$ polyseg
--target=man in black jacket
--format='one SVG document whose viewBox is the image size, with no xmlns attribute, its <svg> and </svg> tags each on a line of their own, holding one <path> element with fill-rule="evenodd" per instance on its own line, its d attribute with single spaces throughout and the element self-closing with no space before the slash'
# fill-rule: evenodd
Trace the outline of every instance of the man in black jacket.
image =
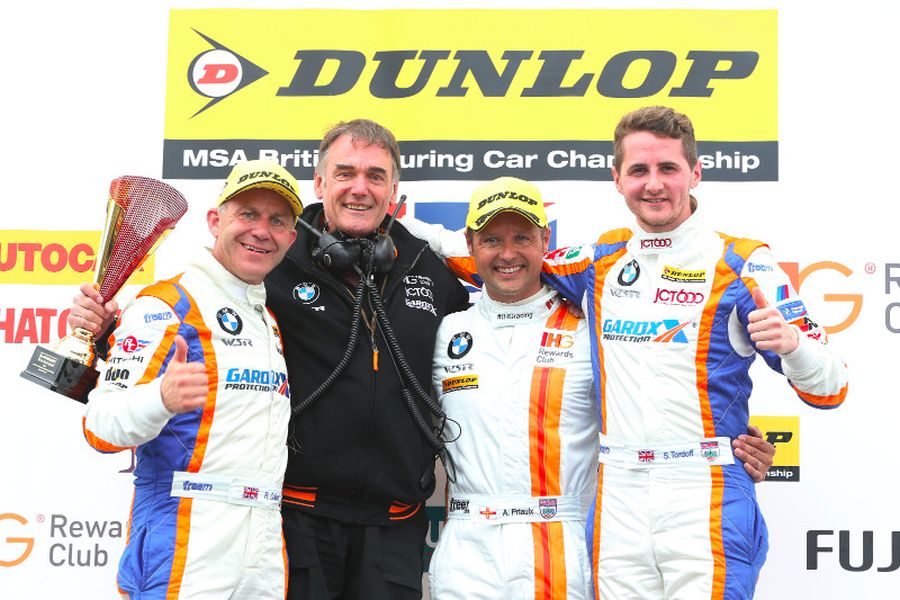
<svg viewBox="0 0 900 600">
<path fill-rule="evenodd" d="M 301 409 L 294 419 L 292 440 L 298 450 L 291 453 L 285 479 L 283 518 L 290 565 L 289 599 L 358 598 L 389 600 L 420 597 L 426 527 L 425 502 L 433 490 L 435 447 L 431 413 L 416 389 L 428 388 L 436 330 L 444 315 L 467 308 L 469 298 L 464 288 L 430 249 L 395 222 L 386 235 L 388 205 L 396 199 L 399 176 L 399 147 L 390 131 L 371 121 L 361 119 L 335 125 L 322 139 L 314 184 L 322 204 L 309 205 L 300 218 L 324 237 L 303 228 L 281 264 L 265 279 L 269 302 L 282 327 L 293 405 Z M 343 363 L 344 367 L 320 395 L 309 396 Z M 356 336 L 349 338 L 355 311 L 360 315 Z M 360 283 L 363 287 L 361 309 L 353 308 Z M 397 338 L 394 349 L 386 331 L 389 326 Z"/>
<path fill-rule="evenodd" d="M 311 204 L 302 212 L 297 238 L 284 259 L 265 280 L 268 302 L 281 326 L 294 412 L 289 440 L 291 444 L 282 507 L 284 531 L 290 570 L 288 597 L 292 600 L 399 600 L 420 598 L 427 522 L 424 505 L 434 488 L 434 460 L 442 444 L 428 396 L 436 330 L 443 316 L 468 307 L 468 293 L 424 241 L 414 238 L 398 223 L 388 230 L 387 207 L 396 199 L 400 166 L 399 146 L 389 130 L 369 120 L 359 119 L 336 125 L 322 139 L 314 183 L 321 204 Z M 84 285 L 68 319 L 71 327 L 86 327 L 97 335 L 108 327 L 117 309 L 115 302 L 106 302 Z"/>
</svg>

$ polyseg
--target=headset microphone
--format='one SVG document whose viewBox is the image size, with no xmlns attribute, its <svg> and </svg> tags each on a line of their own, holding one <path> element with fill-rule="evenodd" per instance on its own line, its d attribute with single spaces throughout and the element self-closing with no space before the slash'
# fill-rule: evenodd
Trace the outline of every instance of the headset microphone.
<svg viewBox="0 0 900 600">
<path fill-rule="evenodd" d="M 339 275 L 347 272 L 357 266 L 364 270 L 371 264 L 377 274 L 387 273 L 393 264 L 397 252 L 389 232 L 400 210 L 406 199 L 406 195 L 402 195 L 383 233 L 376 232 L 374 240 L 367 238 L 350 238 L 338 229 L 333 232 L 321 232 L 302 219 L 297 221 L 318 239 L 311 253 L 312 258 L 331 272 Z"/>
<path fill-rule="evenodd" d="M 400 200 L 396 206 L 394 211 L 391 216 L 391 218 L 385 230 L 384 234 L 388 235 L 393 224 L 402 207 L 406 200 L 407 196 L 404 194 L 400 196 Z"/>
<path fill-rule="evenodd" d="M 396 254 L 395 246 L 389 234 L 398 214 L 406 200 L 406 195 L 402 194 L 383 233 L 378 233 L 374 246 L 374 263 L 377 273 L 382 274 L 388 272 L 393 264 Z"/>
</svg>

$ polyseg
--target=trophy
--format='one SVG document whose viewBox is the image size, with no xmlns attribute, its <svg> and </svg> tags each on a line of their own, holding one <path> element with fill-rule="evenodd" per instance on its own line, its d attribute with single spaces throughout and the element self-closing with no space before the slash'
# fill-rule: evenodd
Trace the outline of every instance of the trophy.
<svg viewBox="0 0 900 600">
<path fill-rule="evenodd" d="M 94 283 L 105 303 L 112 299 L 133 272 L 137 270 L 156 248 L 187 210 L 187 204 L 183 196 L 171 186 L 155 179 L 137 176 L 123 176 L 113 180 L 110 185 L 105 224 L 97 254 Z M 73 333 L 61 339 L 53 351 L 38 345 L 21 377 L 80 402 L 86 402 L 88 393 L 94 386 L 99 372 L 94 368 L 95 358 L 92 332 L 76 327 Z"/>
</svg>

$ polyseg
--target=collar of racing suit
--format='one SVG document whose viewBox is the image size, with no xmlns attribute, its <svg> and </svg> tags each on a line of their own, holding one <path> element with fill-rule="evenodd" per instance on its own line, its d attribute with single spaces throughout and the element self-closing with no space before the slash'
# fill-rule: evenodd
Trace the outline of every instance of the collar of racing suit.
<svg viewBox="0 0 900 600">
<path fill-rule="evenodd" d="M 653 233 L 645 232 L 636 222 L 633 228 L 634 234 L 627 244 L 628 250 L 632 255 L 642 255 L 680 253 L 690 249 L 695 243 L 697 233 L 704 230 L 704 217 L 699 205 L 692 214 L 685 221 L 672 231 Z"/>
<path fill-rule="evenodd" d="M 212 254 L 211 249 L 207 248 L 205 252 L 198 252 L 190 262 L 192 266 L 205 273 L 213 283 L 225 296 L 240 304 L 257 307 L 264 307 L 266 300 L 266 293 L 264 284 L 249 284 L 238 278 L 218 262 Z"/>
<path fill-rule="evenodd" d="M 523 322 L 540 321 L 545 321 L 552 311 L 556 309 L 560 300 L 557 292 L 544 285 L 539 292 L 525 299 L 512 303 L 501 303 L 493 300 L 484 292 L 478 302 L 478 309 L 494 327 L 512 326 Z"/>
</svg>

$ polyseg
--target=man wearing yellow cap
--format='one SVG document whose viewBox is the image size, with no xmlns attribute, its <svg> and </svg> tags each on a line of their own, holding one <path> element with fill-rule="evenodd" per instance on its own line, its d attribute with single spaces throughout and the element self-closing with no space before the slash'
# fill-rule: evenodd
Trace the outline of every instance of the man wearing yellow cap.
<svg viewBox="0 0 900 600">
<path fill-rule="evenodd" d="M 279 327 L 266 307 L 265 276 L 279 263 L 297 235 L 294 226 L 302 209 L 295 179 L 276 162 L 252 161 L 234 167 L 215 206 L 207 211 L 207 223 L 215 240 L 211 250 L 200 250 L 181 274 L 143 289 L 121 314 L 97 388 L 90 393 L 83 429 L 88 442 L 101 452 L 116 452 L 136 445 L 135 491 L 127 546 L 119 564 L 118 588 L 132 598 L 267 598 L 284 600 L 286 571 L 279 507 L 287 455 L 286 438 L 291 406 Z M 81 289 L 90 303 L 102 301 L 87 283 Z"/>
<path fill-rule="evenodd" d="M 396 200 L 400 174 L 400 150 L 391 131 L 369 119 L 356 119 L 331 126 L 322 139 L 314 181 L 315 193 L 321 201 L 302 210 L 297 237 L 283 260 L 266 278 L 267 302 L 281 323 L 293 399 L 292 451 L 284 475 L 283 526 L 290 569 L 289 599 L 294 600 L 360 599 L 371 600 L 420 599 L 427 521 L 425 503 L 435 487 L 434 457 L 445 453 L 440 430 L 433 427 L 430 417 L 437 407 L 427 391 L 435 333 L 443 315 L 468 307 L 468 293 L 427 246 L 386 215 L 389 204 Z M 104 304 L 95 293 L 77 298 L 68 321 L 71 327 L 83 327 L 100 336 L 113 316 L 115 302 Z M 244 259 L 272 257 L 259 252 L 239 255 L 239 266 L 249 266 Z M 267 597 L 242 588 L 231 597 L 250 598 Z M 283 580 L 272 581 L 274 594 Z M 249 242 L 249 251 L 264 250 Z"/>
<path fill-rule="evenodd" d="M 597 418 L 592 391 L 591 352 L 586 321 L 572 316 L 559 294 L 540 283 L 542 263 L 550 238 L 543 202 L 536 186 L 517 178 L 500 177 L 474 190 L 467 217 L 466 243 L 485 292 L 471 309 L 445 317 L 437 333 L 432 380 L 449 419 L 459 424 L 459 438 L 448 447 L 457 467 L 455 480 L 448 484 L 448 518 L 430 566 L 430 592 L 435 600 L 465 599 L 539 598 L 576 600 L 590 597 L 590 570 L 584 538 L 585 518 L 596 484 Z"/>
<path fill-rule="evenodd" d="M 749 367 L 758 353 L 774 371 L 784 374 L 799 397 L 812 407 L 829 409 L 841 404 L 847 392 L 846 365 L 826 347 L 824 332 L 812 319 L 764 243 L 714 232 L 706 226 L 691 191 L 702 179 L 693 127 L 687 116 L 666 107 L 643 107 L 624 116 L 616 128 L 614 182 L 637 220 L 633 228 L 608 231 L 595 245 L 559 250 L 549 255 L 543 270 L 556 287 L 584 307 L 591 327 L 601 428 L 599 485 L 587 532 L 592 556 L 594 594 L 599 598 L 751 598 L 767 549 L 767 535 L 752 483 L 763 478 L 772 458 L 771 447 L 748 438 Z"/>
</svg>

